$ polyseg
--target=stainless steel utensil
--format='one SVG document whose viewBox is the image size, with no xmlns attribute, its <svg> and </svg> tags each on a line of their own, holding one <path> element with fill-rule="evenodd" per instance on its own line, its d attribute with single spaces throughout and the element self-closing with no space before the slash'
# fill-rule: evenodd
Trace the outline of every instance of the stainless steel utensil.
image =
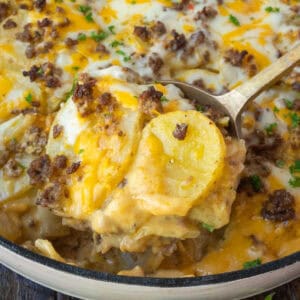
<svg viewBox="0 0 300 300">
<path fill-rule="evenodd" d="M 159 82 L 164 85 L 169 84 L 173 84 L 182 90 L 186 98 L 197 101 L 201 105 L 209 105 L 230 117 L 231 120 L 230 125 L 230 131 L 231 135 L 241 139 L 241 115 L 247 103 L 257 97 L 261 93 L 288 73 L 300 62 L 300 44 L 280 58 L 274 63 L 266 68 L 255 76 L 235 89 L 221 96 L 214 96 L 190 84 L 171 80 L 163 80 Z"/>
</svg>

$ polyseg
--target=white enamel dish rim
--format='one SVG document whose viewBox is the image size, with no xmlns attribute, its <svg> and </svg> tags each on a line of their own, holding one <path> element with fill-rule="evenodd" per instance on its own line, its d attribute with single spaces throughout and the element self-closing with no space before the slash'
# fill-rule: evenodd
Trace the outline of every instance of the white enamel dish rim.
<svg viewBox="0 0 300 300">
<path fill-rule="evenodd" d="M 86 269 L 60 262 L 38 254 L 28 250 L 1 237 L 0 238 L 0 245 L 15 253 L 28 259 L 47 266 L 53 269 L 88 279 L 107 282 L 142 286 L 149 287 L 191 287 L 230 282 L 251 277 L 278 270 L 285 267 L 292 265 L 300 261 L 300 251 L 277 260 L 269 262 L 253 268 L 212 275 L 197 277 L 173 278 L 164 278 L 142 277 L 124 276 L 114 275 L 114 274 Z M 299 271 L 299 277 L 300 275 L 300 269 Z"/>
</svg>

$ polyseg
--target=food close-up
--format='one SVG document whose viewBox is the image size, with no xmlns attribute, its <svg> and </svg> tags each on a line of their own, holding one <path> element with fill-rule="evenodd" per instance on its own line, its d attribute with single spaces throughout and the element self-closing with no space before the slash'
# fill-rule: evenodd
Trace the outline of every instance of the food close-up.
<svg viewBox="0 0 300 300">
<path fill-rule="evenodd" d="M 149 277 L 196 277 L 246 269 L 283 258 L 300 250 L 300 66 L 296 67 L 248 104 L 241 115 L 241 137 L 232 134 L 230 116 L 214 107 L 186 96 L 182 90 L 167 80 L 174 80 L 190 84 L 212 95 L 219 96 L 239 87 L 290 51 L 300 40 L 300 2 L 291 0 L 265 1 L 122 0 L 92 1 L 74 0 L 0 0 L 0 236 L 33 252 L 72 266 L 126 276 Z"/>
</svg>

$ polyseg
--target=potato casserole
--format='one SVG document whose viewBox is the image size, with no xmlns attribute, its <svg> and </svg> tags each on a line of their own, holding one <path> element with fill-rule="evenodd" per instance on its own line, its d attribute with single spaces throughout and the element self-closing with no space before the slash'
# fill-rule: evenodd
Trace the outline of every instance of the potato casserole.
<svg viewBox="0 0 300 300">
<path fill-rule="evenodd" d="M 0 235 L 30 250 L 67 264 L 121 275 L 163 277 L 202 276 L 253 267 L 300 251 L 300 68 L 296 67 L 289 75 L 265 92 L 249 105 L 242 118 L 243 140 L 237 140 L 228 134 L 229 118 L 208 106 L 202 106 L 192 99 L 187 99 L 175 85 L 161 85 L 158 80 L 172 79 L 190 83 L 214 95 L 221 95 L 235 88 L 276 60 L 300 41 L 300 3 L 296 0 L 257 1 L 245 0 L 0 0 Z"/>
</svg>

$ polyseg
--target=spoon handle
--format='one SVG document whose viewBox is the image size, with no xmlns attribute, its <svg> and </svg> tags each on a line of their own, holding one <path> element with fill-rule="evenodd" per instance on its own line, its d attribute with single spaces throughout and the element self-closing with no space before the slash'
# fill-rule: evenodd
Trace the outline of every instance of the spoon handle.
<svg viewBox="0 0 300 300">
<path fill-rule="evenodd" d="M 274 63 L 266 68 L 258 74 L 240 86 L 228 93 L 224 95 L 218 97 L 218 99 L 231 113 L 235 121 L 239 116 L 243 109 L 247 103 L 255 98 L 263 91 L 275 83 L 284 75 L 290 72 L 293 67 L 295 67 L 300 60 L 300 43 L 286 54 L 280 58 Z"/>
</svg>

